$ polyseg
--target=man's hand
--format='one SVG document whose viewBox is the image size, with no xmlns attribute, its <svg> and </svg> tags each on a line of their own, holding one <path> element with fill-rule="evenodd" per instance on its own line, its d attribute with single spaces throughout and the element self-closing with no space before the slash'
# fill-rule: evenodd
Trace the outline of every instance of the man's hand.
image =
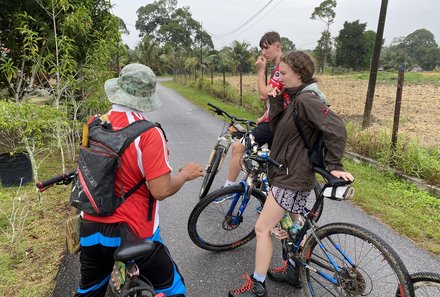
<svg viewBox="0 0 440 297">
<path fill-rule="evenodd" d="M 259 56 L 256 61 L 255 65 L 258 72 L 264 72 L 266 68 L 267 60 L 264 56 Z"/>
<path fill-rule="evenodd" d="M 186 181 L 190 181 L 195 179 L 204 175 L 203 172 L 203 168 L 201 165 L 191 162 L 179 169 L 179 173 L 183 175 Z"/>
<path fill-rule="evenodd" d="M 173 176 L 169 172 L 163 175 L 149 181 L 148 182 L 149 187 L 150 191 L 154 198 L 158 200 L 162 200 L 174 194 L 183 186 L 185 182 L 190 181 L 198 177 L 203 176 L 203 168 L 201 165 L 191 162 L 179 169 L 179 173 Z"/>
</svg>

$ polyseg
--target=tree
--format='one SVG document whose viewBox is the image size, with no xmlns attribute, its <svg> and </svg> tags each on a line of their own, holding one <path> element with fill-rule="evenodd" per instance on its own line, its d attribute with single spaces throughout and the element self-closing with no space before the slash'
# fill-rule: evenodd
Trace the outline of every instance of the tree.
<svg viewBox="0 0 440 297">
<path fill-rule="evenodd" d="M 102 88 L 95 88 L 111 75 L 108 70 L 111 57 L 116 51 L 120 37 L 117 18 L 110 13 L 110 2 L 106 0 L 42 0 L 34 1 L 13 2 L 15 5 L 7 5 L 2 7 L 0 22 L 2 26 L 0 37 L 0 44 L 5 48 L 9 48 L 9 53 L 0 59 L 0 84 L 10 86 L 11 95 L 15 95 L 16 101 L 22 101 L 36 86 L 50 88 L 57 103 L 61 98 L 84 99 L 89 94 L 93 97 L 103 93 Z M 97 69 L 105 70 L 97 72 Z M 88 87 L 92 88 L 86 91 Z"/>
<path fill-rule="evenodd" d="M 391 46 L 383 50 L 383 55 L 381 60 L 381 64 L 384 70 L 392 70 L 392 69 L 396 70 L 401 66 L 403 66 L 407 69 L 413 68 L 415 64 L 412 58 L 406 53 L 404 49 L 395 46 Z"/>
<path fill-rule="evenodd" d="M 361 65 L 368 68 L 370 65 L 373 54 L 374 46 L 375 44 L 376 34 L 373 30 L 369 30 L 364 32 L 363 36 L 364 46 L 364 54 L 362 57 Z"/>
<path fill-rule="evenodd" d="M 250 45 L 250 44 L 246 42 L 242 42 L 234 41 L 233 40 L 232 47 L 228 48 L 227 50 L 231 59 L 233 66 L 236 70 L 238 70 L 240 77 L 240 105 L 244 104 L 243 103 L 242 100 L 243 96 L 242 91 L 242 76 L 243 72 L 247 65 L 248 67 L 250 63 L 249 59 L 251 57 L 249 49 Z"/>
<path fill-rule="evenodd" d="M 318 71 L 322 73 L 324 71 L 326 64 L 331 63 L 332 58 L 331 55 L 332 46 L 330 45 L 332 44 L 331 37 L 331 33 L 328 31 L 323 31 L 316 47 L 313 51 L 315 58 L 316 58 Z"/>
<path fill-rule="evenodd" d="M 160 48 L 157 42 L 153 41 L 149 36 L 144 36 L 141 42 L 135 47 L 134 52 L 134 61 L 142 64 L 147 65 L 156 73 L 162 73 L 161 66 L 161 61 L 156 57 L 160 56 L 159 51 L 160 53 Z"/>
<path fill-rule="evenodd" d="M 139 8 L 137 12 L 138 18 L 135 25 L 140 32 L 140 37 L 147 35 L 162 45 L 171 45 L 175 47 L 181 47 L 190 49 L 197 45 L 202 44 L 213 48 L 213 44 L 210 35 L 203 30 L 200 23 L 193 19 L 188 7 L 177 8 L 177 0 L 157 0 L 150 4 Z"/>
<path fill-rule="evenodd" d="M 295 45 L 289 38 L 285 37 L 281 37 L 281 41 L 282 47 L 283 52 L 293 51 L 296 50 L 296 46 Z"/>
<path fill-rule="evenodd" d="M 372 50 L 371 47 L 371 33 L 365 34 L 366 23 L 360 24 L 359 20 L 352 22 L 345 22 L 343 27 L 340 31 L 338 37 L 336 37 L 336 56 L 335 61 L 336 65 L 357 70 L 363 70 L 368 68 Z"/>
<path fill-rule="evenodd" d="M 319 39 L 317 47 L 314 50 L 318 65 L 318 69 L 323 72 L 328 60 L 329 62 L 331 58 L 332 43 L 331 34 L 329 30 L 330 25 L 334 22 L 336 4 L 337 6 L 336 0 L 325 0 L 317 7 L 315 7 L 314 11 L 311 16 L 312 21 L 318 19 L 322 21 L 326 24 L 326 28 L 321 34 L 321 38 Z"/>
<path fill-rule="evenodd" d="M 169 49 L 165 49 L 165 53 L 164 53 L 160 56 L 160 60 L 162 64 L 164 71 L 168 73 L 173 73 L 178 77 L 183 74 L 184 74 L 185 64 L 185 57 L 183 51 L 184 50 L 180 48 L 176 49 L 172 48 L 167 48 Z"/>
<path fill-rule="evenodd" d="M 439 52 L 438 46 L 434 38 L 434 35 L 429 31 L 425 29 L 419 29 L 405 37 L 401 45 L 401 46 L 410 57 L 421 67 L 426 70 L 431 70 L 435 68 L 440 63 Z"/>
</svg>

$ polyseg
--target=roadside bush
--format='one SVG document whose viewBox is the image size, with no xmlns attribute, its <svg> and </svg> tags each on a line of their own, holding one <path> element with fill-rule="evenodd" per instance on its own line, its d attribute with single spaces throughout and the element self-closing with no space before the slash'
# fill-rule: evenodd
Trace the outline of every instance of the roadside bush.
<svg viewBox="0 0 440 297">
<path fill-rule="evenodd" d="M 383 129 L 380 130 L 372 128 L 361 130 L 359 125 L 348 121 L 347 126 L 348 137 L 347 144 L 350 149 L 357 153 L 376 160 L 383 164 L 397 169 L 408 175 L 415 176 L 435 185 L 440 185 L 440 151 L 435 149 L 430 149 L 424 148 L 414 139 L 408 137 L 399 132 L 398 142 L 394 150 L 391 146 L 391 133 Z"/>
</svg>

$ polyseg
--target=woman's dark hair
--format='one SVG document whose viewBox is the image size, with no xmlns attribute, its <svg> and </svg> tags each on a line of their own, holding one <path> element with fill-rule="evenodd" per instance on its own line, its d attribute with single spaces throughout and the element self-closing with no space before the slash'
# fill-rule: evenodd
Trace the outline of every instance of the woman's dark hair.
<svg viewBox="0 0 440 297">
<path fill-rule="evenodd" d="M 313 59 L 310 55 L 303 51 L 291 51 L 283 54 L 280 61 L 286 63 L 293 71 L 299 75 L 303 83 L 312 83 L 317 81 L 314 79 L 315 65 Z"/>
<path fill-rule="evenodd" d="M 275 32 L 276 31 L 272 31 L 264 34 L 260 40 L 259 46 L 261 47 L 259 48 L 264 48 L 276 42 L 280 42 L 281 44 L 281 39 L 279 33 Z"/>
</svg>

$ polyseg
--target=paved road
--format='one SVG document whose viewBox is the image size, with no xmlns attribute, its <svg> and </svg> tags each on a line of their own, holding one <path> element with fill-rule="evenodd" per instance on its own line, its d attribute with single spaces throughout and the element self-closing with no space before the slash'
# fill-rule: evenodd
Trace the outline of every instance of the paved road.
<svg viewBox="0 0 440 297">
<path fill-rule="evenodd" d="M 206 297 L 227 296 L 228 290 L 239 286 L 243 283 L 240 278 L 243 273 L 252 273 L 254 260 L 255 240 L 244 246 L 232 251 L 221 253 L 208 252 L 197 247 L 191 242 L 187 233 L 187 219 L 192 209 L 198 201 L 198 193 L 201 183 L 201 178 L 185 185 L 174 197 L 165 200 L 161 205 L 161 221 L 162 237 L 169 248 L 173 257 L 185 278 L 189 297 Z M 193 161 L 204 164 L 208 158 L 211 149 L 222 128 L 222 121 L 215 118 L 209 113 L 192 104 L 171 90 L 159 85 L 157 90 L 162 102 L 162 108 L 150 114 L 150 120 L 160 122 L 166 132 L 169 141 L 170 159 L 171 164 L 175 170 L 189 161 Z M 361 225 L 374 232 L 387 241 L 398 253 L 411 273 L 422 271 L 433 271 L 440 272 L 440 259 L 417 248 L 414 243 L 398 234 L 348 202 L 334 202 L 326 199 L 325 211 L 321 220 L 326 223 L 339 221 L 355 223 Z M 64 260 L 53 297 L 60 297 L 71 296 L 77 285 L 78 279 L 78 256 L 68 256 Z M 268 281 L 268 288 L 270 295 L 274 297 L 293 296 L 305 296 L 300 290 L 295 290 L 286 285 L 281 285 Z M 225 171 L 223 167 L 222 177 L 216 179 L 213 189 L 220 187 L 224 181 Z M 274 262 L 279 263 L 281 254 L 275 251 Z"/>
</svg>

